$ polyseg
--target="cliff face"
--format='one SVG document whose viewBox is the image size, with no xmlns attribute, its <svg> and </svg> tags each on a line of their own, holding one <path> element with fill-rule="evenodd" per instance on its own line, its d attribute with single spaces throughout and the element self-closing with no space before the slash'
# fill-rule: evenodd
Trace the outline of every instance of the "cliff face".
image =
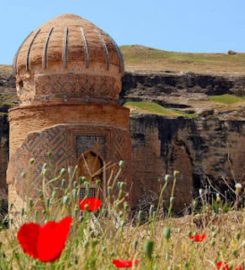
<svg viewBox="0 0 245 270">
<path fill-rule="evenodd" d="M 159 74 L 143 73 L 126 73 L 123 79 L 123 90 L 121 93 L 121 97 L 128 97 L 149 96 L 156 97 L 179 93 L 181 94 L 186 93 L 196 93 L 210 95 L 219 95 L 226 94 L 245 95 L 245 77 L 229 77 L 206 75 L 187 73 L 188 74 L 157 73 Z"/>
<path fill-rule="evenodd" d="M 245 183 L 245 174 L 243 168 L 245 156 L 245 121 L 222 121 L 218 119 L 205 119 L 197 120 L 181 118 L 167 119 L 161 116 L 143 115 L 131 117 L 131 130 L 133 145 L 133 166 L 134 178 L 138 181 L 134 191 L 138 200 L 137 204 L 140 206 L 143 201 L 153 201 L 157 196 L 159 189 L 159 180 L 163 183 L 165 174 L 172 174 L 175 169 L 181 172 L 175 191 L 176 202 L 175 206 L 177 210 L 182 210 L 184 206 L 188 207 L 194 195 L 198 195 L 198 190 L 211 183 L 216 189 L 224 192 L 228 189 L 224 184 L 224 179 L 230 182 L 234 180 L 241 183 Z"/>
<path fill-rule="evenodd" d="M 167 115 L 152 115 L 148 112 L 132 109 L 131 118 L 131 130 L 133 145 L 133 166 L 134 178 L 142 184 L 135 186 L 135 192 L 139 205 L 146 200 L 150 201 L 157 197 L 159 189 L 159 178 L 163 181 L 164 175 L 173 173 L 174 169 L 180 171 L 180 177 L 176 189 L 176 210 L 183 209 L 184 205 L 188 206 L 194 196 L 198 195 L 199 189 L 211 184 L 214 190 L 219 190 L 224 193 L 228 188 L 223 181 L 245 183 L 245 175 L 243 171 L 243 166 L 245 159 L 245 149 L 244 145 L 245 139 L 245 103 L 224 104 L 211 101 L 211 97 L 217 95 L 229 95 L 237 97 L 244 95 L 245 77 L 227 77 L 206 75 L 188 74 L 139 74 L 127 73 L 124 78 L 124 86 L 121 96 L 124 101 L 145 102 L 151 101 L 173 110 L 177 110 L 184 113 L 194 113 L 195 117 L 189 119 L 185 117 L 171 117 Z"/>
<path fill-rule="evenodd" d="M 218 105 L 209 101 L 209 95 L 233 94 L 237 96 L 243 95 L 245 84 L 245 77 L 229 78 L 203 75 L 185 74 L 139 74 L 127 73 L 124 78 L 121 96 L 121 101 L 152 101 L 171 109 L 176 109 L 182 112 L 195 113 L 196 117 L 192 118 L 180 117 L 174 117 L 166 115 L 155 115 L 148 112 L 132 110 L 130 126 L 133 152 L 132 170 L 135 181 L 133 188 L 134 202 L 139 208 L 143 208 L 156 200 L 159 192 L 159 188 L 163 183 L 165 174 L 170 174 L 175 170 L 180 170 L 180 175 L 175 192 L 176 202 L 175 206 L 178 211 L 190 205 L 193 195 L 197 195 L 198 189 L 210 182 L 217 190 L 226 188 L 223 179 L 245 183 L 245 174 L 243 170 L 245 159 L 245 126 L 244 103 L 230 107 Z M 5 173 L 7 167 L 8 153 L 8 126 L 6 110 L 16 102 L 14 77 L 7 78 L 0 78 L 0 93 L 2 100 L 0 123 L 1 127 L 0 132 L 1 145 L 0 154 L 0 185 L 2 194 L 6 194 Z"/>
</svg>

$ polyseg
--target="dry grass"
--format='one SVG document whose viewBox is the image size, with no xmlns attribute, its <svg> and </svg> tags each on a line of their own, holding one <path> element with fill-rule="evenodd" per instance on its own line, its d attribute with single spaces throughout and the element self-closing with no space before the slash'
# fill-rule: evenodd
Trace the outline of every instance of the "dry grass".
<svg viewBox="0 0 245 270">
<path fill-rule="evenodd" d="M 29 207 L 26 212 L 18 215 L 14 220 L 16 227 L 8 230 L 4 229 L 0 233 L 0 270 L 31 270 L 35 269 L 42 270 L 111 270 L 116 269 L 112 263 L 112 259 L 140 259 L 140 264 L 132 269 L 151 270 L 210 270 L 214 269 L 217 261 L 226 261 L 233 270 L 235 266 L 245 264 L 245 210 L 224 213 L 223 203 L 216 201 L 214 207 L 205 203 L 205 198 L 200 199 L 203 203 L 201 210 L 198 215 L 193 204 L 192 214 L 181 218 L 173 218 L 169 210 L 174 200 L 170 200 L 170 207 L 164 210 L 162 198 L 167 186 L 170 185 L 173 194 L 175 184 L 178 184 L 178 177 L 176 173 L 171 177 L 165 177 L 160 194 L 158 207 L 154 208 L 150 207 L 145 213 L 141 211 L 136 214 L 133 220 L 129 218 L 128 207 L 125 201 L 124 185 L 117 180 L 117 172 L 112 179 L 112 184 L 108 189 L 113 197 L 104 198 L 103 207 L 96 215 L 92 212 L 85 212 L 82 218 L 78 210 L 78 196 L 81 186 L 87 186 L 88 182 L 84 178 L 77 181 L 72 177 L 68 177 L 66 183 L 59 180 L 66 175 L 63 173 L 53 179 L 47 179 L 45 175 L 49 167 L 45 166 L 42 172 L 43 178 L 43 186 L 39 199 L 44 211 L 41 217 L 36 215 L 35 207 L 32 203 L 28 202 Z M 73 226 L 65 249 L 60 258 L 52 263 L 42 263 L 26 255 L 20 247 L 16 239 L 16 234 L 19 226 L 17 220 L 21 223 L 34 221 L 41 223 L 45 220 L 58 220 L 68 215 L 73 216 Z M 196 233 L 206 233 L 206 238 L 201 242 L 193 242 L 188 236 Z M 142 224 L 142 215 L 147 216 L 147 222 Z M 60 184 L 54 186 L 54 180 Z"/>
<path fill-rule="evenodd" d="M 164 72 L 168 71 L 175 72 L 182 72 L 186 73 L 188 72 L 208 74 L 237 75 L 245 75 L 245 53 L 240 53 L 235 55 L 231 55 L 219 53 L 191 53 L 171 52 L 160 50 L 150 48 L 142 46 L 133 45 L 131 46 L 122 46 L 121 49 L 124 56 L 126 66 L 126 70 L 131 71 L 156 72 Z"/>
</svg>

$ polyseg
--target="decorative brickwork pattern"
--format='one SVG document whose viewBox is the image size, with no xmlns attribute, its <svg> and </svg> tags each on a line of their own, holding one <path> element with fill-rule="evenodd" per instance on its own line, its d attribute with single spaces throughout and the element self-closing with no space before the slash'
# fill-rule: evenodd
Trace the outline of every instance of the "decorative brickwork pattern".
<svg viewBox="0 0 245 270">
<path fill-rule="evenodd" d="M 13 184 L 19 197 L 26 196 L 36 196 L 38 190 L 41 186 L 41 176 L 40 176 L 44 163 L 47 163 L 48 157 L 48 153 L 51 153 L 51 159 L 50 161 L 54 167 L 53 177 L 63 167 L 73 166 L 77 165 L 78 159 L 80 155 L 88 150 L 93 150 L 103 158 L 105 163 L 112 163 L 117 164 L 121 160 L 125 160 L 126 164 L 127 164 L 120 178 L 128 182 L 130 179 L 130 152 L 125 149 L 131 148 L 129 134 L 127 131 L 113 128 L 103 127 L 97 127 L 73 125 L 58 125 L 39 132 L 29 134 L 22 145 L 12 157 L 9 163 L 8 176 L 9 184 Z M 29 164 L 30 158 L 35 160 L 33 166 Z"/>
<path fill-rule="evenodd" d="M 83 98 L 84 100 L 87 98 L 98 98 L 117 99 L 121 86 L 114 78 L 106 76 L 87 75 L 85 74 L 81 75 L 71 74 L 62 74 L 58 75 L 54 74 L 53 75 L 37 76 L 35 79 L 35 94 L 34 101 L 41 100 L 59 98 L 67 98 L 65 99 L 74 98 Z"/>
</svg>

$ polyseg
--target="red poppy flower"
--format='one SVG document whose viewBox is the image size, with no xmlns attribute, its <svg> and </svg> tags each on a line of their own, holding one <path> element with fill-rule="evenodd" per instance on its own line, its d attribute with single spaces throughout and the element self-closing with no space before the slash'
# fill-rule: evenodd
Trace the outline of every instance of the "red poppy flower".
<svg viewBox="0 0 245 270">
<path fill-rule="evenodd" d="M 69 234 L 72 221 L 72 217 L 67 217 L 58 222 L 50 221 L 43 225 L 42 226 L 38 224 L 32 223 L 26 223 L 21 226 L 17 234 L 17 238 L 24 252 L 30 256 L 43 262 L 50 262 L 54 261 L 59 258 L 65 246 L 65 244 Z"/>
<path fill-rule="evenodd" d="M 244 267 L 240 266 L 236 266 L 234 270 L 245 270 Z"/>
<path fill-rule="evenodd" d="M 220 261 L 216 263 L 216 270 L 230 270 L 230 269 L 227 263 L 222 261 Z"/>
<path fill-rule="evenodd" d="M 202 234 L 197 234 L 189 236 L 190 239 L 195 242 L 201 242 L 206 238 L 206 234 L 204 233 Z"/>
<path fill-rule="evenodd" d="M 97 210 L 101 207 L 102 203 L 100 199 L 94 197 L 90 197 L 85 199 L 84 199 L 80 201 L 79 206 L 80 204 L 80 209 L 83 211 L 89 210 L 89 211 L 93 212 Z"/>
<path fill-rule="evenodd" d="M 131 268 L 135 265 L 138 265 L 139 261 L 140 260 L 127 260 L 115 259 L 117 260 L 113 260 L 112 263 L 118 268 Z"/>
</svg>

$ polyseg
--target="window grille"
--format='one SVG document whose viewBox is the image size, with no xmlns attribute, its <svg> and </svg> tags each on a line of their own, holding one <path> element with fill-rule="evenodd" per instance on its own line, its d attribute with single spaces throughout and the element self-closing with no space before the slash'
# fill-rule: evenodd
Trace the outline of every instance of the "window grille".
<svg viewBox="0 0 245 270">
<path fill-rule="evenodd" d="M 80 191 L 80 199 L 84 199 L 86 197 L 96 197 L 97 193 L 96 195 L 97 191 L 96 193 L 97 189 L 95 188 L 81 188 Z"/>
</svg>

